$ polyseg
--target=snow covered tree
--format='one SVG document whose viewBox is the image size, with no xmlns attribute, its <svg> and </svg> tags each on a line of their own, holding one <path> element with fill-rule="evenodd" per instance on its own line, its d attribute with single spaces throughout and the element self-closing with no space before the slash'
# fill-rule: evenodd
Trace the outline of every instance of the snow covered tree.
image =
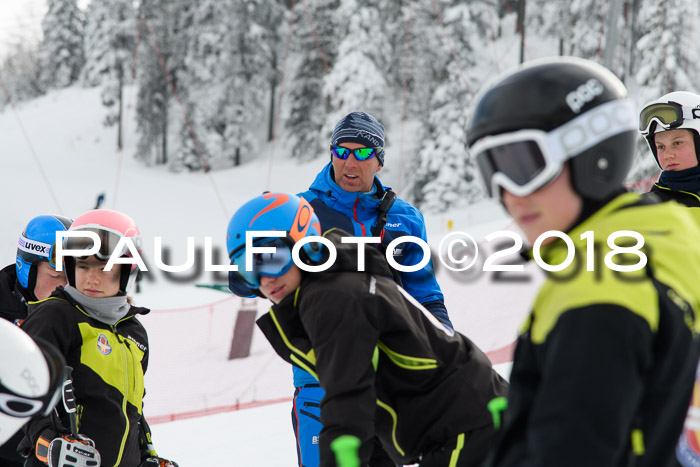
<svg viewBox="0 0 700 467">
<path fill-rule="evenodd" d="M 278 45 L 275 29 L 284 12 L 278 3 L 255 0 L 236 0 L 214 1 L 206 0 L 199 3 L 193 12 L 192 23 L 189 28 L 187 52 L 181 76 L 181 81 L 186 94 L 186 101 L 191 124 L 198 139 L 199 145 L 194 141 L 189 128 L 181 128 L 182 149 L 179 154 L 182 164 L 190 168 L 196 168 L 199 151 L 203 152 L 208 164 L 215 167 L 241 164 L 241 154 L 253 152 L 255 138 L 252 132 L 261 126 L 257 123 L 265 118 L 265 97 L 277 75 L 274 63 Z"/>
<path fill-rule="evenodd" d="M 636 80 L 644 88 L 644 98 L 652 99 L 675 90 L 684 90 L 695 92 L 698 88 L 696 76 L 698 59 L 700 55 L 696 46 L 697 33 L 693 32 L 697 29 L 697 9 L 695 16 L 687 14 L 687 3 L 683 0 L 646 0 L 638 13 L 638 21 L 641 36 L 636 46 L 638 52 Z"/>
<path fill-rule="evenodd" d="M 177 87 L 178 62 L 183 54 L 175 50 L 178 21 L 187 11 L 189 2 L 182 0 L 142 0 L 138 12 L 143 18 L 142 43 L 139 48 L 137 71 L 138 94 L 136 108 L 137 130 L 139 137 L 136 156 L 148 164 L 167 165 L 169 158 L 169 126 L 171 94 L 170 78 Z"/>
<path fill-rule="evenodd" d="M 286 34 L 288 11 L 289 7 L 285 6 L 285 1 L 277 0 L 254 0 L 251 15 L 251 20 L 256 26 L 251 29 L 251 39 L 253 44 L 257 44 L 254 54 L 260 67 L 255 74 L 256 78 L 267 83 L 269 103 L 268 108 L 268 140 L 272 140 L 274 120 L 276 113 L 277 88 L 281 79 L 281 69 L 284 50 L 283 34 Z"/>
<path fill-rule="evenodd" d="M 412 196 L 419 208 L 428 212 L 440 212 L 457 205 L 483 197 L 476 183 L 474 162 L 467 158 L 465 129 L 467 122 L 468 94 L 460 80 L 456 64 L 452 62 L 449 66 L 450 80 L 438 88 L 433 97 L 434 109 L 431 111 L 425 132 L 426 136 L 418 154 L 418 165 L 413 183 Z"/>
<path fill-rule="evenodd" d="M 391 91 L 387 77 L 390 60 L 391 48 L 388 38 L 382 29 L 381 13 L 376 4 L 352 0 L 342 0 L 336 15 L 344 20 L 336 26 L 336 34 L 341 40 L 338 46 L 336 59 L 332 66 L 330 74 L 325 77 L 323 93 L 327 101 L 331 102 L 333 110 L 327 114 L 325 126 L 322 131 L 322 135 L 330 135 L 337 121 L 350 111 L 358 110 L 367 111 L 382 121 L 386 100 L 390 98 Z"/>
<path fill-rule="evenodd" d="M 603 24 L 607 0 L 573 0 L 569 2 L 553 2 L 546 0 L 529 0 L 526 23 L 532 27 L 531 31 L 537 30 L 541 36 L 553 36 L 558 43 L 559 54 L 597 60 L 603 44 L 603 37 L 604 29 Z"/>
<path fill-rule="evenodd" d="M 417 155 L 417 167 L 413 174 L 411 191 L 413 199 L 420 208 L 432 212 L 441 211 L 456 205 L 483 197 L 483 193 L 477 185 L 475 163 L 466 152 L 466 125 L 474 90 L 484 79 L 483 72 L 478 65 L 477 50 L 488 49 L 483 38 L 491 38 L 487 33 L 488 14 L 495 18 L 497 12 L 491 6 L 477 1 L 468 2 L 444 1 L 441 5 L 441 16 L 447 35 L 443 37 L 439 48 L 433 53 L 433 62 L 445 64 L 443 69 L 434 68 L 434 72 L 438 77 L 436 86 L 431 98 L 428 116 L 424 123 L 423 144 Z M 451 55 L 453 50 L 457 58 Z"/>
<path fill-rule="evenodd" d="M 40 70 L 37 45 L 33 45 L 28 41 L 22 40 L 12 46 L 12 53 L 6 56 L 0 64 L 0 77 L 4 83 L 9 96 L 2 92 L 0 94 L 0 111 L 8 104 L 10 99 L 16 103 L 24 100 L 28 100 L 43 94 L 44 90 L 40 78 Z"/>
<path fill-rule="evenodd" d="M 307 160 L 314 158 L 321 154 L 329 136 L 322 133 L 327 112 L 338 107 L 338 103 L 330 100 L 323 91 L 326 80 L 326 68 L 324 64 L 324 57 L 327 64 L 333 64 L 336 59 L 339 39 L 335 33 L 340 20 L 335 12 L 340 4 L 338 0 L 305 0 L 303 4 L 298 1 L 294 9 L 294 24 L 293 51 L 297 54 L 298 65 L 293 76 L 289 81 L 290 87 L 288 103 L 289 113 L 285 126 L 289 136 L 292 157 Z"/>
<path fill-rule="evenodd" d="M 137 35 L 137 24 L 136 15 L 130 0 L 93 0 L 86 11 L 85 39 L 86 61 L 82 76 L 85 83 L 92 86 L 103 85 L 102 102 L 109 110 L 104 123 L 109 126 L 117 124 L 117 148 L 122 149 L 123 132 L 124 86 L 130 82 Z"/>
<path fill-rule="evenodd" d="M 416 116 L 423 121 L 427 121 L 432 97 L 441 75 L 443 79 L 450 52 L 445 55 L 443 48 L 445 46 L 442 33 L 432 0 L 421 0 L 416 1 L 396 3 L 392 12 L 390 4 L 386 11 L 392 19 L 388 19 L 387 33 L 392 46 L 390 73 L 392 77 L 392 87 L 402 93 L 405 85 L 405 91 L 410 98 L 407 102 L 407 113 Z M 442 2 L 438 1 L 438 8 L 442 8 Z"/>
<path fill-rule="evenodd" d="M 84 63 L 83 46 L 83 34 L 84 20 L 82 11 L 77 7 L 77 0 L 48 0 L 48 11 L 42 20 L 43 38 L 40 49 L 41 78 L 43 85 L 46 89 L 66 87 L 77 81 Z"/>
</svg>

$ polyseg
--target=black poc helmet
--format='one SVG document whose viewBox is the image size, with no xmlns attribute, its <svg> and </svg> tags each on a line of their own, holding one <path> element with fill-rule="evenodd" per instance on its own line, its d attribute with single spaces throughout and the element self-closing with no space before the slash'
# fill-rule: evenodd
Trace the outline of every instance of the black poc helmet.
<svg viewBox="0 0 700 467">
<path fill-rule="evenodd" d="M 606 199 L 619 189 L 633 162 L 636 136 L 636 111 L 627 99 L 627 90 L 618 78 L 602 66 L 584 59 L 569 57 L 557 57 L 529 62 L 503 77 L 477 97 L 467 133 L 469 149 L 475 157 L 489 194 L 498 197 L 503 187 L 520 197 L 529 194 L 555 179 L 569 159 L 573 189 L 583 198 L 598 201 Z"/>
</svg>

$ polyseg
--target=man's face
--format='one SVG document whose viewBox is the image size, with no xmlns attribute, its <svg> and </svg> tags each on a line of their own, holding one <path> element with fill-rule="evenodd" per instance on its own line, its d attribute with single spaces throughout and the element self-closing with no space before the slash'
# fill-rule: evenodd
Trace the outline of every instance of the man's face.
<svg viewBox="0 0 700 467">
<path fill-rule="evenodd" d="M 273 277 L 262 275 L 260 277 L 260 285 L 259 290 L 264 296 L 276 304 L 283 300 L 286 297 L 297 289 L 301 281 L 301 271 L 296 265 L 292 265 L 286 273 L 278 277 Z"/>
<path fill-rule="evenodd" d="M 335 182 L 344 190 L 348 192 L 366 192 L 371 191 L 375 174 L 381 170 L 382 166 L 376 156 L 364 161 L 358 161 L 352 153 L 344 160 L 332 155 L 332 161 L 335 177 Z M 364 148 L 364 145 L 357 143 L 342 143 L 337 146 L 344 147 L 350 149 Z"/>
<path fill-rule="evenodd" d="M 663 170 L 678 171 L 694 167 L 698 165 L 693 136 L 691 130 L 679 129 L 659 132 L 654 135 L 654 141 L 656 148 L 658 161 Z"/>
<path fill-rule="evenodd" d="M 524 233 L 531 245 L 535 242 L 538 237 L 546 231 L 553 230 L 567 232 L 582 212 L 583 202 L 581 197 L 575 193 L 570 181 L 570 170 L 567 164 L 560 174 L 553 181 L 529 195 L 522 197 L 518 197 L 503 189 L 502 200 L 507 210 Z M 551 237 L 542 244 L 553 241 L 556 237 Z"/>
<path fill-rule="evenodd" d="M 34 294 L 38 300 L 43 300 L 51 296 L 51 294 L 57 287 L 66 285 L 66 278 L 64 272 L 58 272 L 46 261 L 41 261 L 36 263 L 37 271 L 36 283 L 34 289 Z"/>
</svg>

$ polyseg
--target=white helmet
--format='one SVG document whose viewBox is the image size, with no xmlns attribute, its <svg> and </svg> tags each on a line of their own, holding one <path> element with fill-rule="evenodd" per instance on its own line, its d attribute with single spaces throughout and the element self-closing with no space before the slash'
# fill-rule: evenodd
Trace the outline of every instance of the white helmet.
<svg viewBox="0 0 700 467">
<path fill-rule="evenodd" d="M 46 342 L 34 340 L 17 326 L 0 318 L 0 355 L 4 356 L 0 365 L 0 445 L 6 442 L 32 417 L 48 415 L 60 399 L 65 370 L 65 361 L 56 348 Z"/>
<path fill-rule="evenodd" d="M 672 130 L 685 129 L 689 130 L 693 133 L 696 155 L 700 149 L 700 95 L 684 91 L 677 91 L 665 95 L 658 99 L 646 104 L 640 113 L 639 124 L 639 131 L 645 138 L 659 166 L 654 137 L 655 133 Z"/>
</svg>

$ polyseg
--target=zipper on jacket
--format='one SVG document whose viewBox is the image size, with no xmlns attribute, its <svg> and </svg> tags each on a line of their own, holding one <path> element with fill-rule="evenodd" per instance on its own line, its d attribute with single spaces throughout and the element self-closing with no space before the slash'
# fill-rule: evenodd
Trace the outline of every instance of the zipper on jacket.
<svg viewBox="0 0 700 467">
<path fill-rule="evenodd" d="M 366 232 L 364 224 L 358 220 L 357 213 L 357 205 L 359 204 L 360 198 L 358 197 L 355 202 L 353 208 L 353 215 L 354 219 L 360 226 L 362 230 L 362 236 L 364 237 L 366 236 Z"/>
<path fill-rule="evenodd" d="M 123 354 L 124 362 L 124 388 L 122 409 L 125 419 L 125 431 L 121 442 L 117 459 L 115 465 L 115 467 L 120 464 L 123 455 L 126 442 L 130 428 L 130 424 L 127 412 L 128 396 L 129 390 L 127 352 L 124 346 L 128 346 L 128 342 L 121 339 L 116 329 L 116 326 L 112 325 L 111 327 L 113 332 L 117 337 Z"/>
</svg>

